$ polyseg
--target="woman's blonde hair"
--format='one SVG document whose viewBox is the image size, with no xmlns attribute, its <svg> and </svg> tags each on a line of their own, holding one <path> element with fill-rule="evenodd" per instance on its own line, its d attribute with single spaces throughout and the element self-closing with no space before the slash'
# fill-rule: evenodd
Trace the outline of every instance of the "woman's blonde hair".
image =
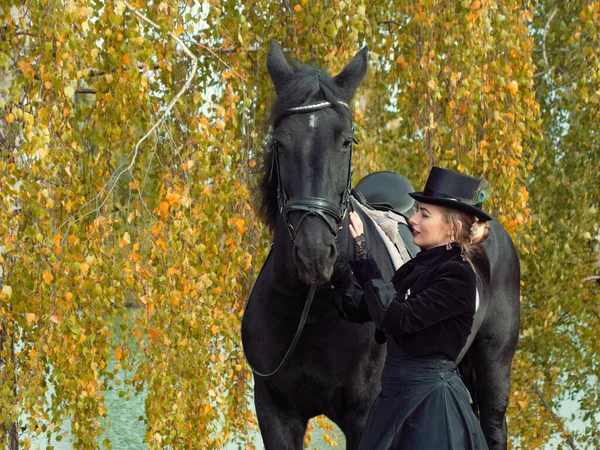
<svg viewBox="0 0 600 450">
<path fill-rule="evenodd" d="M 442 206 L 444 221 L 451 225 L 453 234 L 450 241 L 460 243 L 462 251 L 462 256 L 473 265 L 473 259 L 477 253 L 484 253 L 482 245 L 486 238 L 489 236 L 490 230 L 489 222 L 479 220 L 472 214 L 451 208 L 443 207 Z"/>
</svg>

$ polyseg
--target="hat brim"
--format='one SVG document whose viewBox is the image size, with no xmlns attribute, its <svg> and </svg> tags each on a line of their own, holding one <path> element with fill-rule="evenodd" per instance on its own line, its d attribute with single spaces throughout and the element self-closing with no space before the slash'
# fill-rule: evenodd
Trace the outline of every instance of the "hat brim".
<svg viewBox="0 0 600 450">
<path fill-rule="evenodd" d="M 447 198 L 432 197 L 423 194 L 423 192 L 414 192 L 407 195 L 418 201 L 424 203 L 438 205 L 447 207 L 470 213 L 481 220 L 486 221 L 493 220 L 493 217 L 484 211 L 475 206 L 460 201 Z"/>
</svg>

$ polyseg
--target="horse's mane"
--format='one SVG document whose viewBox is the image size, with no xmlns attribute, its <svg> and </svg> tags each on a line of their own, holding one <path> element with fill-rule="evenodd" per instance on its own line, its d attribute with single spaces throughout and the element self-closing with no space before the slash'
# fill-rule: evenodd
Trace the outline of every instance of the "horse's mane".
<svg viewBox="0 0 600 450">
<path fill-rule="evenodd" d="M 336 103 L 343 98 L 343 89 L 336 85 L 333 78 L 320 69 L 295 62 L 293 62 L 294 71 L 286 81 L 272 106 L 268 124 L 272 130 L 283 117 L 287 115 L 291 108 L 323 100 L 331 102 L 338 111 L 351 117 L 348 109 Z M 259 187 L 259 214 L 270 229 L 274 228 L 278 212 L 277 191 L 277 177 L 276 173 L 271 174 L 271 170 L 273 155 L 273 143 L 270 137 L 263 153 L 263 175 Z"/>
</svg>

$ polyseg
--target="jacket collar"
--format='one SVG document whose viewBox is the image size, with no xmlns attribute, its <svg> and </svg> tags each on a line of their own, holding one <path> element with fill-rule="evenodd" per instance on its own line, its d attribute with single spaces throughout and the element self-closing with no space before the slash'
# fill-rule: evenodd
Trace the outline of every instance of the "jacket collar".
<svg viewBox="0 0 600 450">
<path fill-rule="evenodd" d="M 461 255 L 461 245 L 455 242 L 451 244 L 451 249 L 448 250 L 445 245 L 440 246 L 419 252 L 413 260 L 416 264 L 431 265 L 436 265 L 454 258 Z"/>
</svg>

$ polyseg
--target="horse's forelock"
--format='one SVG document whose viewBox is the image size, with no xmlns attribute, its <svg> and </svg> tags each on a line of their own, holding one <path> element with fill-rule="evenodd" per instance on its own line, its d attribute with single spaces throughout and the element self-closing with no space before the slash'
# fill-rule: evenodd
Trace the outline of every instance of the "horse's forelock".
<svg viewBox="0 0 600 450">
<path fill-rule="evenodd" d="M 341 88 L 337 86 L 332 78 L 323 71 L 313 67 L 307 66 L 301 66 L 287 79 L 272 107 L 270 120 L 272 124 L 276 125 L 279 120 L 286 115 L 291 108 L 308 104 L 314 101 L 326 100 L 334 104 L 343 97 Z"/>
</svg>

